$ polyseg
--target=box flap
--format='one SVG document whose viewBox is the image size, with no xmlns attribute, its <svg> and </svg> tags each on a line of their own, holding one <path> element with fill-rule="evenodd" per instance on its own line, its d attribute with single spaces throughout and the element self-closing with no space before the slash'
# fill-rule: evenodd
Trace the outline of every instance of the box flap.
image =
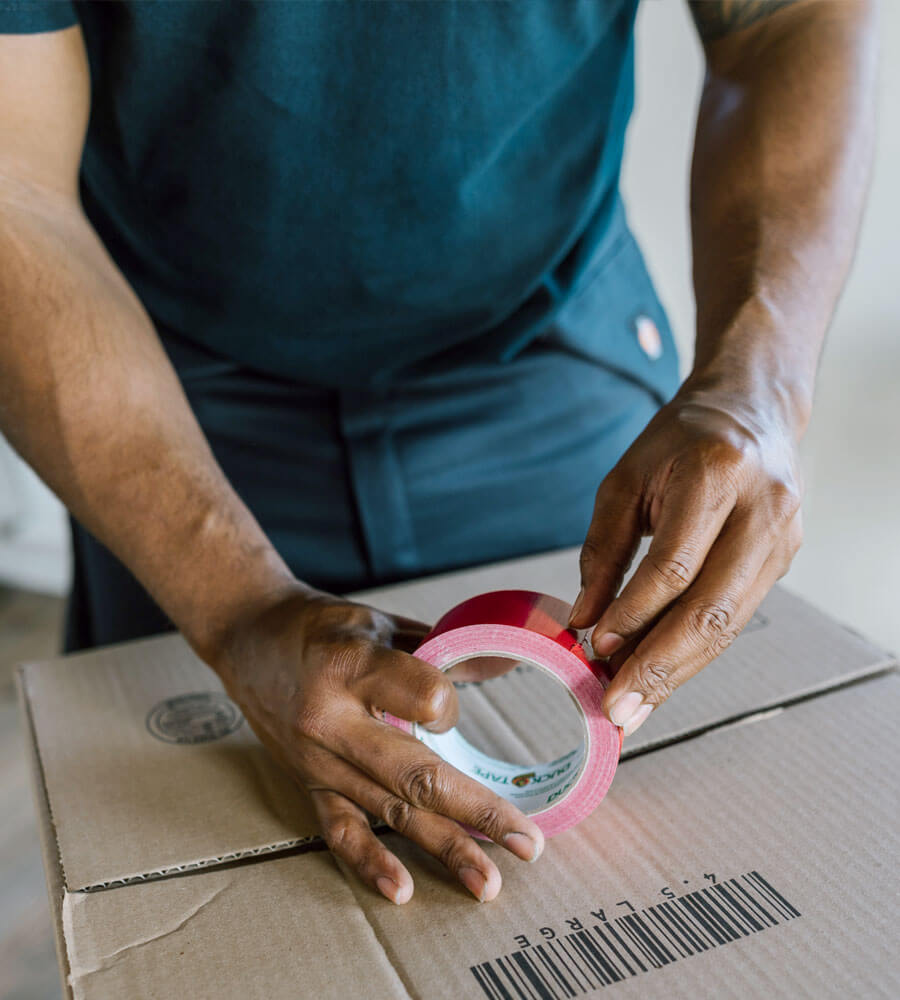
<svg viewBox="0 0 900 1000">
<path fill-rule="evenodd" d="M 95 651 L 25 667 L 23 684 L 32 715 L 67 888 L 90 889 L 224 863 L 235 858 L 304 847 L 318 838 L 310 802 L 269 758 L 224 692 L 216 676 L 192 653 L 180 637 L 174 635 Z M 672 697 L 626 745 L 626 755 L 879 668 L 887 660 L 881 651 L 782 590 L 770 594 L 756 620 L 719 660 Z M 497 682 L 461 692 L 467 724 L 482 732 L 482 749 L 527 763 L 547 748 L 538 740 L 555 728 L 565 740 L 568 695 L 549 697 L 539 672 L 521 669 Z M 577 552 L 567 551 L 370 592 L 366 597 L 379 607 L 432 619 L 463 598 L 490 588 L 520 586 L 561 594 L 571 588 Z"/>
<path fill-rule="evenodd" d="M 458 997 L 582 996 L 609 985 L 617 997 L 693 999 L 706 996 L 829 997 L 894 997 L 900 995 L 900 956 L 895 945 L 900 909 L 895 872 L 900 852 L 900 793 L 896 777 L 900 759 L 900 675 L 890 673 L 624 762 L 605 804 L 579 826 L 551 840 L 537 865 L 525 866 L 489 847 L 506 883 L 496 902 L 475 907 L 419 849 L 393 834 L 386 841 L 412 869 L 417 892 L 406 908 L 393 907 L 355 883 L 357 898 L 413 996 Z"/>
<path fill-rule="evenodd" d="M 888 998 L 900 995 L 900 961 L 895 944 L 899 911 L 894 873 L 899 853 L 897 768 L 900 760 L 900 677 L 891 673 L 626 761 L 603 807 L 577 828 L 552 840 L 538 864 L 527 866 L 489 845 L 506 882 L 498 900 L 480 907 L 419 849 L 393 834 L 387 841 L 410 867 L 417 884 L 411 903 L 396 908 L 351 878 L 341 883 L 326 854 L 309 854 L 79 896 L 68 903 L 67 933 L 78 998 L 162 996 L 269 997 L 303 994 L 324 999 L 362 996 L 450 998 L 578 998 L 607 988 L 613 996 L 689 1000 L 706 996 L 844 999 L 847 995 Z"/>
<path fill-rule="evenodd" d="M 283 850 L 309 843 L 317 833 L 312 807 L 283 770 L 275 766 L 234 705 L 225 696 L 217 676 L 196 657 L 182 639 L 175 635 L 110 647 L 23 668 L 23 686 L 34 726 L 67 888 L 96 888 L 134 878 L 168 874 L 266 851 Z"/>
<path fill-rule="evenodd" d="M 270 859 L 266 863 L 209 872 L 196 876 L 128 886 L 101 893 L 67 893 L 63 908 L 70 967 L 70 983 L 75 1000 L 115 1000 L 152 997 L 233 998 L 270 1000 L 275 997 L 371 997 L 386 1000 L 410 1000 L 407 992 L 329 854 L 318 851 L 300 858 Z"/>
</svg>

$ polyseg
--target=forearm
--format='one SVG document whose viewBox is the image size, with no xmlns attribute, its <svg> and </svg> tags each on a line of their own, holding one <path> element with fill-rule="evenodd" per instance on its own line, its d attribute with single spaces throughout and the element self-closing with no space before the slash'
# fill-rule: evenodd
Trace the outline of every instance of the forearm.
<svg viewBox="0 0 900 1000">
<path fill-rule="evenodd" d="M 799 435 L 808 423 L 817 364 L 825 332 L 851 260 L 863 204 L 873 145 L 874 33 L 869 3 L 815 1 L 788 5 L 739 32 L 707 44 L 708 69 L 698 117 L 691 183 L 691 207 L 697 323 L 696 357 L 689 386 L 727 385 L 738 390 L 752 405 L 772 408 Z"/>
<path fill-rule="evenodd" d="M 0 181 L 0 429 L 81 522 L 133 571 L 167 614 L 201 654 L 212 660 L 222 630 L 280 588 L 292 585 L 289 572 L 218 467 L 145 311 L 73 200 L 14 181 Z"/>
</svg>

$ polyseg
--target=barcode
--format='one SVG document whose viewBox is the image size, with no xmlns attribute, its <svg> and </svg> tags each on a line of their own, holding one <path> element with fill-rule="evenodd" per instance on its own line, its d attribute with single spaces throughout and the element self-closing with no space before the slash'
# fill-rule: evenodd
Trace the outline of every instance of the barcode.
<svg viewBox="0 0 900 1000">
<path fill-rule="evenodd" d="M 755 870 L 738 878 L 732 878 L 613 919 L 595 924 L 471 967 L 471 972 L 489 1000 L 556 1000 L 580 996 L 734 941 L 800 916 L 799 912 Z"/>
</svg>

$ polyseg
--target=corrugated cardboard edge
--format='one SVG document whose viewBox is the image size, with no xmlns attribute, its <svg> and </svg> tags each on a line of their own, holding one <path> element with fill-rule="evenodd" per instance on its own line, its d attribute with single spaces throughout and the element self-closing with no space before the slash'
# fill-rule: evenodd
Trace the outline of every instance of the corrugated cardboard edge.
<svg viewBox="0 0 900 1000">
<path fill-rule="evenodd" d="M 719 718 L 708 724 L 690 726 L 655 740 L 650 740 L 631 749 L 626 746 L 619 757 L 623 761 L 701 736 L 708 732 L 754 720 L 759 716 L 765 716 L 781 709 L 869 680 L 877 678 L 900 669 L 900 660 L 892 654 L 884 653 L 883 658 L 873 663 L 800 690 L 789 696 L 762 702 L 750 710 Z"/>
<path fill-rule="evenodd" d="M 16 681 L 21 715 L 25 722 L 26 733 L 30 739 L 29 758 L 32 763 L 34 788 L 39 786 L 47 819 L 49 835 L 53 837 L 53 851 L 64 892 L 96 892 L 118 887 L 180 876 L 197 871 L 219 869 L 260 857 L 275 857 L 312 850 L 324 849 L 324 842 L 319 835 L 290 838 L 213 856 L 197 857 L 176 864 L 150 869 L 95 883 L 72 885 L 66 874 L 56 834 L 56 827 L 49 801 L 31 705 L 32 699 L 29 686 L 29 669 L 40 666 L 42 661 L 19 664 L 16 668 Z M 130 646 L 131 641 L 106 647 L 111 649 Z M 96 650 L 88 650 L 69 658 L 91 655 Z M 45 867 L 49 874 L 51 861 L 45 852 Z"/>
<path fill-rule="evenodd" d="M 63 925 L 63 904 L 66 893 L 65 882 L 56 833 L 48 798 L 32 715 L 25 685 L 24 666 L 19 666 L 16 671 L 16 686 L 26 745 L 25 751 L 31 776 L 32 793 L 37 815 L 41 847 L 47 885 L 48 897 L 55 939 L 62 994 L 68 1000 L 73 1000 L 68 954 Z"/>
<path fill-rule="evenodd" d="M 147 870 L 143 872 L 95 883 L 79 886 L 72 891 L 91 893 L 119 887 L 166 879 L 203 871 L 227 868 L 237 863 L 251 861 L 258 858 L 268 859 L 293 854 L 298 854 L 325 846 L 321 836 L 312 835 L 307 837 L 295 838 L 190 861 L 183 863 Z"/>
</svg>

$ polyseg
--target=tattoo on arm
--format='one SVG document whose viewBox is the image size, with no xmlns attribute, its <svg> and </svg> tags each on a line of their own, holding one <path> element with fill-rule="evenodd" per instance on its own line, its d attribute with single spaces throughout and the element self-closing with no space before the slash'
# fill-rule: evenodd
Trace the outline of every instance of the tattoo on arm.
<svg viewBox="0 0 900 1000">
<path fill-rule="evenodd" d="M 774 13 L 778 10 L 797 1 L 795 0 L 688 0 L 689 7 L 702 42 L 710 42 L 742 29 Z"/>
</svg>

